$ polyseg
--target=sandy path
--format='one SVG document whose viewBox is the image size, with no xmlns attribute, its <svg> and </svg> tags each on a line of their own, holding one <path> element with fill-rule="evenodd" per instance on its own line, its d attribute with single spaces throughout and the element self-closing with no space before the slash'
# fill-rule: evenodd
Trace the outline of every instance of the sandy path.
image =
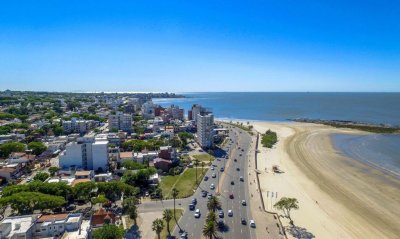
<svg viewBox="0 0 400 239">
<path fill-rule="evenodd" d="M 320 238 L 397 238 L 400 233 L 400 182 L 393 178 L 360 162 L 344 157 L 332 147 L 329 135 L 334 132 L 345 132 L 354 133 L 354 131 L 346 131 L 313 124 L 252 122 L 257 131 L 264 132 L 269 128 L 278 133 L 279 143 L 272 149 L 262 149 L 259 158 L 259 169 L 268 168 L 260 176 L 261 185 L 267 209 L 275 210 L 271 206 L 282 196 L 296 197 L 299 201 L 300 209 L 291 213 L 296 225 L 306 230 L 302 231 L 305 238 L 313 236 Z M 273 164 L 279 165 L 286 172 L 282 174 L 275 174 L 270 171 Z M 271 192 L 278 193 L 278 199 L 271 197 Z"/>
</svg>

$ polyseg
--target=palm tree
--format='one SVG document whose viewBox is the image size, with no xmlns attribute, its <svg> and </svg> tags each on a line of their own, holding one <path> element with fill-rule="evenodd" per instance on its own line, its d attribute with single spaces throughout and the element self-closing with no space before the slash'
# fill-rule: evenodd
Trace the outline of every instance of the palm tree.
<svg viewBox="0 0 400 239">
<path fill-rule="evenodd" d="M 217 216 L 215 212 L 211 211 L 207 214 L 206 221 L 206 222 L 213 221 L 213 222 L 217 222 Z"/>
<path fill-rule="evenodd" d="M 212 221 L 206 221 L 205 225 L 204 226 L 202 231 L 203 235 L 204 236 L 210 239 L 212 239 L 214 236 L 216 239 L 217 235 L 216 234 L 217 230 L 216 226 L 216 222 Z"/>
<path fill-rule="evenodd" d="M 172 235 L 170 233 L 170 222 L 173 217 L 172 210 L 170 209 L 165 209 L 163 212 L 163 218 L 166 222 L 167 226 L 168 235 Z"/>
<path fill-rule="evenodd" d="M 155 219 L 152 223 L 152 230 L 155 231 L 158 237 L 158 239 L 160 239 L 160 234 L 164 227 L 164 223 L 163 223 L 162 219 L 156 218 L 158 219 Z"/>
<path fill-rule="evenodd" d="M 213 196 L 208 200 L 207 205 L 207 207 L 209 211 L 211 211 L 215 212 L 216 210 L 217 209 L 221 207 L 221 203 L 219 199 L 215 196 Z"/>
<path fill-rule="evenodd" d="M 204 172 L 204 168 L 205 164 L 203 160 L 201 163 L 202 173 Z"/>
<path fill-rule="evenodd" d="M 177 195 L 178 197 L 179 191 L 175 188 L 176 187 L 172 188 L 172 194 L 171 192 L 174 202 L 174 217 L 176 221 L 176 214 L 175 216 L 176 212 L 175 202 Z"/>
</svg>

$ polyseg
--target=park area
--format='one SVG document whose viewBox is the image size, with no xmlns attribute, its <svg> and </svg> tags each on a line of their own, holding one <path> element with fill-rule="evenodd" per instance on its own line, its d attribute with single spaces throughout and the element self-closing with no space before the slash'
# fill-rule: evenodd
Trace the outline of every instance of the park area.
<svg viewBox="0 0 400 239">
<path fill-rule="evenodd" d="M 206 153 L 202 153 L 204 154 L 200 154 L 192 155 L 193 158 L 199 160 L 201 162 L 211 162 L 215 159 L 214 156 L 211 155 Z"/>
<path fill-rule="evenodd" d="M 191 196 L 196 188 L 197 188 L 196 183 L 196 168 L 187 168 L 182 174 L 173 176 L 165 176 L 161 178 L 160 188 L 162 189 L 163 193 L 165 199 L 172 199 L 171 191 L 174 186 L 179 192 L 177 198 L 183 198 Z M 209 168 L 203 168 L 203 170 L 200 166 L 197 170 L 197 176 L 198 182 L 201 182 L 204 176 L 208 169 Z"/>
</svg>

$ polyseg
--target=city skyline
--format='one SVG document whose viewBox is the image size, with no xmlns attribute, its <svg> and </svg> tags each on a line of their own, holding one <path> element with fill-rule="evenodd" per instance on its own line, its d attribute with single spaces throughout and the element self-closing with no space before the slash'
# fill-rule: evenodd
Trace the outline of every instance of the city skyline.
<svg viewBox="0 0 400 239">
<path fill-rule="evenodd" d="M 337 1 L 333 4 L 308 1 L 300 3 L 280 2 L 219 3 L 209 2 L 199 5 L 193 3 L 173 2 L 129 3 L 115 2 L 108 4 L 104 1 L 79 3 L 46 1 L 36 4 L 28 2 L 21 3 L 6 3 L 0 10 L 0 53 L 0 89 L 72 92 L 208 92 L 355 92 L 400 92 L 400 25 L 400 6 L 393 0 L 383 4 L 368 2 L 364 3 Z"/>
</svg>

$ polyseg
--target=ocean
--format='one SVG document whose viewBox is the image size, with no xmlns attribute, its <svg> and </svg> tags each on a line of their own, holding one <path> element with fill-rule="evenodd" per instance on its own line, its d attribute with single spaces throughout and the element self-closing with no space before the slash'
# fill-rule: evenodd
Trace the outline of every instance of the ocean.
<svg viewBox="0 0 400 239">
<path fill-rule="evenodd" d="M 268 121 L 284 121 L 295 118 L 303 118 L 333 120 L 345 120 L 377 124 L 388 124 L 400 127 L 400 93 L 260 93 L 241 93 L 182 93 L 188 98 L 170 99 L 153 99 L 154 102 L 163 106 L 174 104 L 184 108 L 186 113 L 194 103 L 200 104 L 207 108 L 211 109 L 216 117 L 222 119 L 234 119 Z M 391 173 L 400 178 L 400 134 L 389 135 L 383 134 L 370 134 L 362 136 L 343 134 L 332 135 L 332 141 L 335 147 L 345 155 Z"/>
<path fill-rule="evenodd" d="M 233 119 L 279 121 L 284 121 L 295 118 L 305 118 L 331 120 L 346 120 L 363 122 L 367 123 L 396 125 L 400 126 L 400 93 L 263 93 L 259 92 L 251 93 L 182 93 L 189 98 L 169 99 L 153 99 L 154 102 L 163 106 L 167 106 L 171 104 L 175 104 L 187 110 L 191 108 L 192 104 L 197 103 L 211 109 L 217 118 Z"/>
</svg>

